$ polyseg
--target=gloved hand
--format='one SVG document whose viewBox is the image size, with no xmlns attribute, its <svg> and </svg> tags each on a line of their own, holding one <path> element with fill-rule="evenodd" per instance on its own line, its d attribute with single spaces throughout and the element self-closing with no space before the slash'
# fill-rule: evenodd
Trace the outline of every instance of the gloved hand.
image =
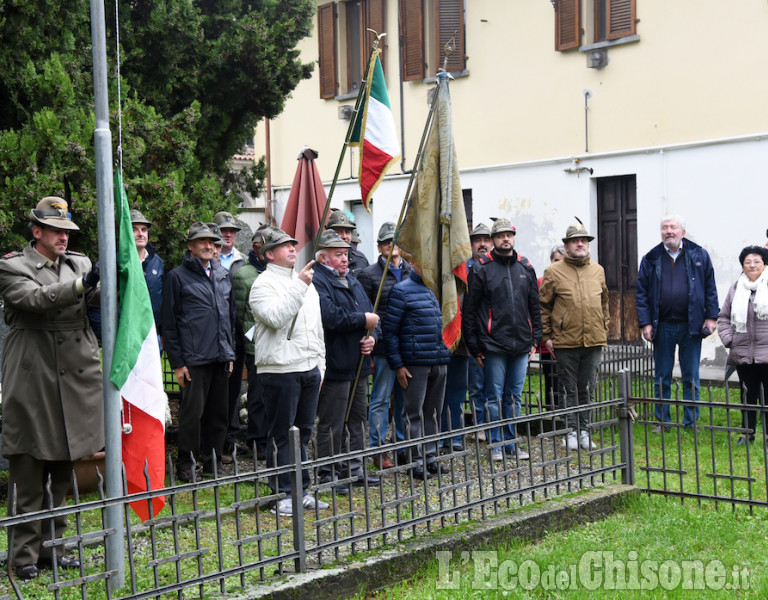
<svg viewBox="0 0 768 600">
<path fill-rule="evenodd" d="M 95 288 L 100 280 L 100 275 L 99 262 L 97 261 L 92 265 L 92 269 L 88 273 L 84 275 L 82 280 L 84 285 L 87 289 Z"/>
</svg>

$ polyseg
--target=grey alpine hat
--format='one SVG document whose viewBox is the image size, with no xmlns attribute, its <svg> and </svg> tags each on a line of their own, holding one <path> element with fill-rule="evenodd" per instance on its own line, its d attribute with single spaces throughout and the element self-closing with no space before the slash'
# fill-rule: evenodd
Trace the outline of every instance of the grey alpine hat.
<svg viewBox="0 0 768 600">
<path fill-rule="evenodd" d="M 379 230 L 377 238 L 377 243 L 382 243 L 390 241 L 394 238 L 396 227 L 396 223 L 388 221 L 383 223 Z"/>
<path fill-rule="evenodd" d="M 130 218 L 132 224 L 144 224 L 151 228 L 152 224 L 139 210 L 133 209 L 130 212 Z"/>
<path fill-rule="evenodd" d="M 504 218 L 497 218 L 494 223 L 491 230 L 491 236 L 504 232 L 510 232 L 514 235 L 516 235 L 516 229 L 508 219 Z"/>
<path fill-rule="evenodd" d="M 351 244 L 347 244 L 335 231 L 327 229 L 321 233 L 318 242 L 318 247 L 323 249 L 328 248 L 349 248 Z"/>
<path fill-rule="evenodd" d="M 298 241 L 282 230 L 278 228 L 273 228 L 264 234 L 264 242 L 260 250 L 264 253 L 275 248 L 280 245 L 289 242 L 293 243 L 294 245 L 298 244 Z"/>
<path fill-rule="evenodd" d="M 221 237 L 221 233 L 219 228 L 216 223 L 207 223 L 208 226 L 215 235 L 216 233 L 217 239 L 214 239 L 214 244 L 218 246 L 223 246 L 223 238 Z"/>
<path fill-rule="evenodd" d="M 355 229 L 356 225 L 344 211 L 340 210 L 336 210 L 330 215 L 326 229 L 335 228 Z"/>
<path fill-rule="evenodd" d="M 226 211 L 219 211 L 214 216 L 214 222 L 219 229 L 226 228 L 234 229 L 240 231 L 242 228 L 237 224 L 235 219 L 231 213 Z"/>
<path fill-rule="evenodd" d="M 563 243 L 575 238 L 585 238 L 590 242 L 595 239 L 594 236 L 589 235 L 585 227 L 582 223 L 571 224 L 568 228 L 565 235 L 562 239 Z"/>
<path fill-rule="evenodd" d="M 35 208 L 31 210 L 29 216 L 30 220 L 33 224 L 71 231 L 79 231 L 80 229 L 71 219 L 67 202 L 62 198 L 53 196 L 49 196 L 40 200 Z"/>
<path fill-rule="evenodd" d="M 210 239 L 215 242 L 221 239 L 218 234 L 218 232 L 213 230 L 209 224 L 199 221 L 195 221 L 189 228 L 186 240 L 188 242 L 199 239 Z"/>
<path fill-rule="evenodd" d="M 479 223 L 472 231 L 469 235 L 470 238 L 481 235 L 491 237 L 491 231 L 488 226 L 483 223 Z"/>
</svg>

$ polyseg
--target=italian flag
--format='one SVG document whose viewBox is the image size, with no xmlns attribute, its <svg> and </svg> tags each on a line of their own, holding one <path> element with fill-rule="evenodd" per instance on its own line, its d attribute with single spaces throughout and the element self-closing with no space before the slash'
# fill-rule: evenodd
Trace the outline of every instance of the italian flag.
<svg viewBox="0 0 768 600">
<path fill-rule="evenodd" d="M 357 117 L 350 144 L 361 148 L 359 178 L 363 203 L 366 209 L 370 212 L 369 203 L 372 196 L 387 171 L 400 157 L 400 149 L 398 143 L 394 120 L 387 92 L 385 79 L 379 56 L 381 49 L 376 49 L 371 59 L 367 75 L 362 108 Z"/>
<path fill-rule="evenodd" d="M 161 489 L 165 486 L 165 456 L 164 429 L 166 397 L 163 387 L 159 346 L 149 294 L 134 239 L 128 203 L 120 174 L 115 174 L 115 191 L 119 217 L 119 241 L 118 264 L 121 309 L 110 379 L 120 389 L 123 405 L 123 422 L 131 425 L 129 433 L 124 430 L 122 437 L 122 458 L 125 469 L 128 493 L 146 492 L 150 490 Z M 149 499 L 131 502 L 132 509 L 144 521 L 150 518 Z M 157 516 L 165 504 L 165 496 L 152 498 L 152 516 Z M 144 474 L 146 464 L 149 484 Z"/>
</svg>

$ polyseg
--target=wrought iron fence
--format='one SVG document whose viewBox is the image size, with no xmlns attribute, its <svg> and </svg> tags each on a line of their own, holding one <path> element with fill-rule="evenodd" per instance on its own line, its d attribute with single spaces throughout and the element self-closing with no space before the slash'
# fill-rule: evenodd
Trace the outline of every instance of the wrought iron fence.
<svg viewBox="0 0 768 600">
<path fill-rule="evenodd" d="M 569 430 L 563 422 L 579 408 L 544 410 L 541 399 L 544 384 L 537 364 L 531 367 L 527 389 L 528 398 L 519 417 L 493 422 L 493 426 L 515 425 L 516 439 L 490 442 L 489 424 L 469 426 L 427 437 L 301 462 L 298 432 L 293 430 L 290 465 L 268 468 L 260 456 L 238 461 L 207 480 L 184 484 L 175 483 L 169 459 L 169 487 L 157 491 L 106 499 L 101 492 L 81 496 L 76 484 L 74 497 L 66 506 L 22 515 L 10 514 L 0 520 L 0 544 L 7 548 L 14 524 L 37 519 L 52 530 L 45 544 L 59 556 L 64 552 L 79 559 L 80 567 L 74 571 L 56 568 L 33 582 L 18 584 L 10 575 L 0 578 L 0 594 L 23 596 L 29 589 L 58 598 L 120 598 L 181 597 L 183 593 L 220 594 L 280 577 L 287 573 L 316 568 L 366 552 L 404 542 L 450 526 L 489 518 L 525 505 L 594 486 L 633 481 L 632 432 L 626 401 L 631 384 L 627 375 L 618 376 L 617 369 L 643 357 L 636 353 L 608 349 L 593 404 L 589 406 L 594 449 L 579 447 L 570 451 L 562 443 Z M 124 520 L 126 587 L 112 592 L 108 583 L 117 574 L 114 566 L 106 563 L 103 540 L 116 534 L 104 526 L 107 507 L 118 507 Z M 446 452 L 438 455 L 434 478 L 420 479 L 414 476 L 412 450 L 417 446 L 424 452 L 429 444 L 446 444 Z M 346 472 L 352 459 L 360 459 L 366 472 L 380 476 L 378 483 L 352 476 L 320 484 L 319 471 L 330 464 Z M 290 518 L 275 512 L 275 503 L 287 495 L 273 491 L 269 481 L 282 473 L 291 475 L 292 505 Z M 153 498 L 162 495 L 167 499 L 165 509 L 142 524 L 131 510 L 130 502 L 146 502 L 151 512 Z M 501 460 L 492 460 L 492 454 L 513 441 L 529 452 L 530 460 L 502 453 Z M 304 509 L 300 480 L 302 468 L 310 471 L 310 508 Z M 395 459 L 393 468 L 374 470 L 374 458 L 385 450 Z M 54 537 L 51 519 L 68 516 L 69 527 L 63 538 Z M 462 449 L 455 448 L 450 440 L 461 435 Z M 489 442 L 479 441 L 483 431 Z"/>
<path fill-rule="evenodd" d="M 723 386 L 702 388 L 700 401 L 684 400 L 682 386 L 678 385 L 673 389 L 672 399 L 661 402 L 655 398 L 653 377 L 637 377 L 632 379 L 634 388 L 626 394 L 637 415 L 634 426 L 635 464 L 637 485 L 646 492 L 684 499 L 692 499 L 698 502 L 713 501 L 716 505 L 729 504 L 735 509 L 739 506 L 747 507 L 751 513 L 756 507 L 768 507 L 768 432 L 763 424 L 750 427 L 742 419 L 751 412 L 757 425 L 768 421 L 768 408 L 762 393 L 757 405 L 744 403 L 740 387 L 726 382 Z M 700 414 L 695 428 L 684 424 L 684 412 L 686 407 L 699 409 Z M 671 422 L 661 422 L 654 408 L 665 404 L 670 408 Z"/>
</svg>

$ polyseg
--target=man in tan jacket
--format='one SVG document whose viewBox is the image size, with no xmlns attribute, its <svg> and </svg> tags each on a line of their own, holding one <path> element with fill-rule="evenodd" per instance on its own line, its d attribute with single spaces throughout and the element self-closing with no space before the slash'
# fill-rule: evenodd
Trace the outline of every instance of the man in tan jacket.
<svg viewBox="0 0 768 600">
<path fill-rule="evenodd" d="M 603 267 L 590 260 L 589 244 L 595 237 L 588 234 L 583 224 L 579 223 L 568 227 L 564 238 L 565 260 L 549 265 L 544 272 L 540 292 L 541 311 L 543 330 L 542 343 L 557 361 L 561 392 L 565 407 L 588 406 L 595 387 L 598 368 L 601 361 L 602 347 L 606 345 L 609 318 L 608 305 L 608 294 Z M 572 430 L 564 442 L 569 450 L 576 450 L 579 445 L 585 450 L 591 450 L 596 448 L 590 437 L 590 409 L 583 410 L 566 415 L 566 425 Z"/>
</svg>

